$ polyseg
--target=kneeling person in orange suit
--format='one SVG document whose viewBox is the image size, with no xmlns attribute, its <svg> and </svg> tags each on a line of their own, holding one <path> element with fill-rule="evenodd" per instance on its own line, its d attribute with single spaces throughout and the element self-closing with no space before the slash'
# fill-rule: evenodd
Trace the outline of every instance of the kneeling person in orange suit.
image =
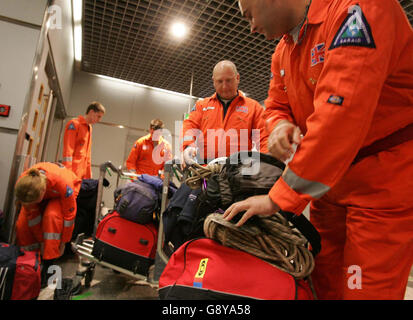
<svg viewBox="0 0 413 320">
<path fill-rule="evenodd" d="M 163 170 L 165 162 L 172 159 L 171 145 L 165 140 L 161 134 L 164 127 L 163 122 L 159 119 L 153 119 L 150 124 L 150 133 L 136 140 L 134 145 L 131 150 L 126 163 L 127 168 L 130 172 L 138 174 L 147 174 L 157 176 L 160 170 Z"/>
<path fill-rule="evenodd" d="M 17 244 L 24 249 L 32 251 L 40 251 L 44 265 L 50 265 L 53 260 L 61 256 L 64 250 L 65 244 L 70 241 L 74 227 L 75 218 L 77 209 L 76 204 L 76 198 L 79 192 L 81 184 L 81 180 L 71 171 L 67 169 L 62 165 L 44 162 L 36 164 L 24 172 L 19 178 L 15 186 L 15 192 L 17 201 L 21 204 L 21 208 L 16 225 Z"/>
</svg>

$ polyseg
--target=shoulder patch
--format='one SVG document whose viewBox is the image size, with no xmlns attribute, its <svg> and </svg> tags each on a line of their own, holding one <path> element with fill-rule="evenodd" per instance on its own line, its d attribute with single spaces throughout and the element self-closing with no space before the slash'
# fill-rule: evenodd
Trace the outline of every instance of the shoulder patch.
<svg viewBox="0 0 413 320">
<path fill-rule="evenodd" d="M 352 5 L 348 10 L 348 14 L 345 20 L 340 27 L 329 49 L 330 50 L 343 46 L 356 46 L 372 48 L 376 48 L 371 29 L 359 5 Z"/>
<path fill-rule="evenodd" d="M 68 130 L 76 130 L 73 122 L 71 122 L 68 128 Z"/>
<path fill-rule="evenodd" d="M 66 186 L 66 193 L 65 197 L 67 198 L 71 196 L 73 194 L 73 190 L 68 186 Z"/>
</svg>

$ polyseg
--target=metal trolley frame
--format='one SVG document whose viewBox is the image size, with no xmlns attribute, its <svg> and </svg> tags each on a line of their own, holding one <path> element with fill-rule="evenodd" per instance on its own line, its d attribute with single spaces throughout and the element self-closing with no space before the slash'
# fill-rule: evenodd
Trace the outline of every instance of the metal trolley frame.
<svg viewBox="0 0 413 320">
<path fill-rule="evenodd" d="M 73 287 L 80 287 L 80 283 L 83 278 L 85 279 L 85 287 L 89 288 L 94 275 L 95 268 L 97 264 L 139 280 L 143 280 L 157 286 L 159 278 L 169 259 L 168 255 L 164 252 L 163 247 L 164 237 L 162 216 L 166 208 L 168 200 L 168 190 L 174 168 L 178 169 L 181 172 L 176 160 L 172 160 L 165 163 L 161 203 L 161 209 L 159 221 L 157 247 L 153 273 L 153 277 L 151 277 L 152 270 L 148 275 L 138 274 L 115 265 L 100 260 L 92 254 L 97 227 L 102 215 L 103 201 L 102 203 L 103 191 L 103 183 L 107 170 L 110 169 L 117 174 L 117 181 L 116 186 L 118 186 L 120 178 L 135 178 L 139 175 L 123 172 L 108 161 L 100 165 L 100 171 L 98 183 L 97 199 L 95 219 L 92 239 L 86 239 L 84 234 L 79 234 L 74 242 L 71 243 L 72 248 L 79 258 L 80 263 L 74 279 L 74 283 Z"/>
</svg>

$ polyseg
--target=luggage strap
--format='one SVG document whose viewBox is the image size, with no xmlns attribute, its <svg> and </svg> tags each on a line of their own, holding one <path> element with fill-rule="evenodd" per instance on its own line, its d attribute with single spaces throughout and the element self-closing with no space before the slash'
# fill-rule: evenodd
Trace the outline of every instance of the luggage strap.
<svg viewBox="0 0 413 320">
<path fill-rule="evenodd" d="M 281 214 L 297 228 L 309 242 L 311 246 L 311 251 L 314 257 L 321 251 L 321 237 L 317 230 L 311 223 L 303 214 L 297 215 L 293 213 L 280 210 L 279 213 Z"/>
<path fill-rule="evenodd" d="M 413 139 L 413 123 L 401 129 L 400 129 L 393 133 L 385 137 L 374 142 L 368 146 L 361 148 L 352 163 L 353 166 L 355 164 L 367 157 L 389 149 L 396 146 Z"/>
</svg>

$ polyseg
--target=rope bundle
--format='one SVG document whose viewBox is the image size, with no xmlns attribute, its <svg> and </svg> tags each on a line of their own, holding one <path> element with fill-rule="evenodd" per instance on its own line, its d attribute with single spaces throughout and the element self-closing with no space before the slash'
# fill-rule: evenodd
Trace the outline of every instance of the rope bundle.
<svg viewBox="0 0 413 320">
<path fill-rule="evenodd" d="M 196 189 L 201 187 L 203 179 L 207 179 L 211 176 L 216 173 L 218 173 L 221 171 L 222 165 L 217 163 L 210 165 L 204 166 L 206 167 L 199 165 L 201 164 L 193 163 L 192 165 L 188 167 L 189 170 L 191 174 L 191 176 L 185 180 L 185 184 L 186 184 L 192 189 Z"/>
<path fill-rule="evenodd" d="M 257 216 L 238 228 L 234 224 L 223 219 L 221 214 L 214 213 L 209 215 L 206 219 L 204 225 L 204 232 L 207 237 L 217 241 L 223 245 L 244 251 L 264 260 L 281 270 L 290 274 L 297 279 L 305 278 L 310 275 L 314 268 L 314 259 L 312 254 L 306 246 L 307 240 L 298 232 L 291 227 L 289 223 L 281 214 L 277 213 L 271 216 Z"/>
</svg>

